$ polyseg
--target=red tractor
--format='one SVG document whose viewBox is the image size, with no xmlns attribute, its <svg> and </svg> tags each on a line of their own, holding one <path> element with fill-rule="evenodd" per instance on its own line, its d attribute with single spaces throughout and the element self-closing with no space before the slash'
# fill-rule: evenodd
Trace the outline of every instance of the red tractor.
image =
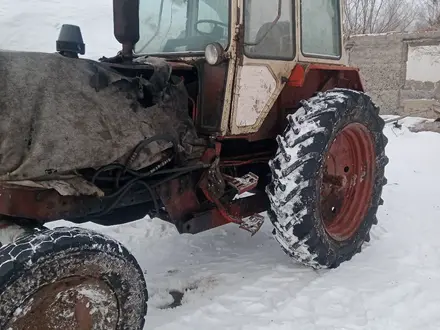
<svg viewBox="0 0 440 330">
<path fill-rule="evenodd" d="M 364 92 L 358 70 L 347 65 L 342 36 L 342 0 L 113 0 L 115 37 L 123 46 L 115 57 L 95 61 L 81 58 L 86 49 L 78 26 L 63 25 L 57 44 L 57 53 L 0 51 L 0 108 L 2 113 L 0 155 L 0 329 L 143 329 L 147 310 L 147 291 L 143 272 L 133 256 L 118 242 L 98 233 L 78 228 L 47 229 L 43 224 L 61 219 L 76 223 L 92 222 L 107 226 L 138 220 L 148 215 L 174 224 L 180 233 L 196 234 L 231 222 L 255 235 L 266 218 L 259 214 L 266 212 L 274 227 L 273 234 L 285 252 L 295 260 L 315 268 L 333 268 L 352 258 L 370 238 L 370 229 L 377 221 L 376 215 L 381 199 L 386 164 L 384 126 L 378 108 Z"/>
</svg>

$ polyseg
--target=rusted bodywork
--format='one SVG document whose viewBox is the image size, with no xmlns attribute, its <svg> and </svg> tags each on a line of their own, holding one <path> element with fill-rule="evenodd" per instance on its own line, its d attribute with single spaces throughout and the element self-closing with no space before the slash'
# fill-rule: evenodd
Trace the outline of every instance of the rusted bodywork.
<svg viewBox="0 0 440 330">
<path fill-rule="evenodd" d="M 45 189 L 19 186 L 17 185 L 2 184 L 0 187 L 0 214 L 16 218 L 33 219 L 41 223 L 62 219 L 71 220 L 77 222 L 92 220 L 99 222 L 101 217 L 109 214 L 104 211 L 110 206 L 114 199 L 96 197 L 94 196 L 63 196 L 53 189 Z M 145 190 L 141 190 L 133 193 L 123 199 L 118 204 L 118 209 L 130 208 L 130 212 L 125 211 L 123 214 L 127 215 L 126 221 L 130 221 L 135 219 L 144 215 L 153 208 L 151 196 L 149 192 Z M 135 215 L 134 219 L 129 217 L 131 213 L 136 213 L 135 209 L 142 206 L 146 207 L 139 214 Z"/>
</svg>

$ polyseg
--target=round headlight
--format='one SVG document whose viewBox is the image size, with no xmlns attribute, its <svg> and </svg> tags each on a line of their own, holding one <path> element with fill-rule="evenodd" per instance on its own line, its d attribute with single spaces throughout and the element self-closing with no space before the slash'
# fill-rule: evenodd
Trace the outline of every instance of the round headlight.
<svg viewBox="0 0 440 330">
<path fill-rule="evenodd" d="M 211 65 L 216 65 L 218 64 L 223 60 L 224 56 L 224 50 L 222 46 L 218 43 L 211 43 L 206 46 L 205 51 L 205 57 L 207 62 Z"/>
</svg>

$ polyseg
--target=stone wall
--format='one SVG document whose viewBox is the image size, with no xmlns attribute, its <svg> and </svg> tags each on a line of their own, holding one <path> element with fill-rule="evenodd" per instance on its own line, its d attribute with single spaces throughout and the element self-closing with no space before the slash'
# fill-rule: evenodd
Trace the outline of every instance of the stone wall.
<svg viewBox="0 0 440 330">
<path fill-rule="evenodd" d="M 396 114 L 403 115 L 417 112 L 417 115 L 432 118 L 439 118 L 440 98 L 440 31 L 418 33 L 396 33 L 373 35 L 361 35 L 351 37 L 346 43 L 350 65 L 359 67 L 366 90 L 380 107 L 383 114 Z"/>
</svg>

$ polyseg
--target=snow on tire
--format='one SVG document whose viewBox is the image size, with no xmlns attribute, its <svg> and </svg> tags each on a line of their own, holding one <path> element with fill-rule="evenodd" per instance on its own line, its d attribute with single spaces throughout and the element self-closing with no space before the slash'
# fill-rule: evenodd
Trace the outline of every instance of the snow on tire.
<svg viewBox="0 0 440 330">
<path fill-rule="evenodd" d="M 57 228 L 53 230 L 45 229 L 21 236 L 13 243 L 0 247 L 0 329 L 22 330 L 41 329 L 98 329 L 139 330 L 143 329 L 145 316 L 147 311 L 147 292 L 143 272 L 130 252 L 117 241 L 96 232 L 78 228 Z"/>
<path fill-rule="evenodd" d="M 333 268 L 350 259 L 361 250 L 362 244 L 370 239 L 369 233 L 373 224 L 377 224 L 376 212 L 381 202 L 382 187 L 387 183 L 383 173 L 388 160 L 385 154 L 385 147 L 388 141 L 383 132 L 385 123 L 379 115 L 379 110 L 365 93 L 344 89 L 334 89 L 302 102 L 302 108 L 288 116 L 288 125 L 283 135 L 276 138 L 279 146 L 276 156 L 270 163 L 272 174 L 272 181 L 266 189 L 271 203 L 271 208 L 268 213 L 274 226 L 274 235 L 286 253 L 299 262 L 315 268 Z"/>
</svg>

